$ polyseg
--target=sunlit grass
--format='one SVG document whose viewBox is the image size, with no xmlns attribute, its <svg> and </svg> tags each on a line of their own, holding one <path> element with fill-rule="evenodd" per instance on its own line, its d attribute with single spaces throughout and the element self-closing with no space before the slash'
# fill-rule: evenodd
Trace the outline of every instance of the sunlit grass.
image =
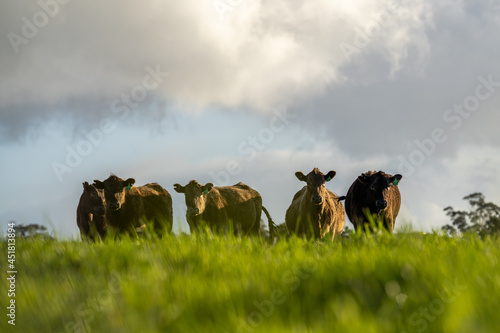
<svg viewBox="0 0 500 333">
<path fill-rule="evenodd" d="M 144 238 L 90 243 L 76 241 L 16 240 L 16 264 L 18 271 L 16 286 L 16 331 L 23 332 L 309 332 L 497 332 L 497 314 L 500 303 L 500 271 L 498 263 L 500 248 L 498 241 L 467 235 L 461 238 L 451 238 L 437 234 L 399 233 L 394 235 L 383 233 L 369 236 L 357 234 L 328 241 L 308 241 L 294 237 L 273 242 L 256 237 L 219 236 L 201 232 L 193 235 L 166 235 L 160 239 L 150 235 Z M 5 317 L 0 324 L 1 333 L 11 328 Z M 1 283 L 0 294 L 7 301 L 7 284 Z M 2 242 L 2 253 L 7 253 L 6 243 Z M 6 258 L 2 263 L 2 271 L 6 271 Z"/>
</svg>

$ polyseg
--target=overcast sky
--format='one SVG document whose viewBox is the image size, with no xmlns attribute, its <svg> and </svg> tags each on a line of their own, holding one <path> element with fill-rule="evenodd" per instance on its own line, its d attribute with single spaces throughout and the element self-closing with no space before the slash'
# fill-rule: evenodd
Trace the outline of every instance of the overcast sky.
<svg viewBox="0 0 500 333">
<path fill-rule="evenodd" d="M 396 227 L 411 223 L 415 229 L 429 231 L 448 222 L 443 207 L 468 208 L 462 198 L 475 191 L 484 193 L 488 201 L 500 203 L 500 130 L 500 1 L 378 1 L 276 0 L 271 3 L 257 0 L 227 1 L 108 1 L 96 4 L 77 0 L 1 1 L 0 7 L 0 175 L 4 190 L 0 192 L 0 222 L 5 231 L 6 222 L 43 223 L 62 237 L 80 237 L 76 222 L 76 209 L 84 181 L 103 180 L 112 172 L 123 178 L 135 177 L 137 185 L 158 181 L 174 197 L 174 228 L 186 229 L 184 197 L 172 190 L 174 183 L 186 184 L 191 179 L 223 186 L 243 181 L 260 192 L 275 221 L 282 222 L 294 193 L 304 186 L 294 176 L 295 171 L 336 170 L 338 175 L 326 186 L 342 196 L 359 174 L 373 169 L 401 175 L 402 208 Z"/>
</svg>

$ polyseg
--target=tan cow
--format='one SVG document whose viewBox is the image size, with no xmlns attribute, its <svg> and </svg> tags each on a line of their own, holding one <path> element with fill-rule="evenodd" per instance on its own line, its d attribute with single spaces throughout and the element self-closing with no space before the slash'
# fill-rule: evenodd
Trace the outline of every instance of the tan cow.
<svg viewBox="0 0 500 333">
<path fill-rule="evenodd" d="M 336 171 L 330 171 L 325 175 L 320 172 L 318 168 L 314 168 L 306 177 L 301 171 L 294 173 L 298 179 L 307 183 L 301 190 L 296 193 L 289 208 L 287 209 L 285 221 L 289 231 L 296 234 L 308 237 L 323 238 L 329 232 L 334 237 L 342 232 L 345 222 L 345 211 L 337 195 L 326 188 L 325 183 L 330 180 L 336 175 Z"/>
<path fill-rule="evenodd" d="M 103 189 L 105 194 L 106 202 L 106 219 L 109 225 L 114 228 L 118 233 L 123 233 L 135 234 L 137 230 L 141 230 L 146 222 L 152 222 L 155 231 L 160 235 L 163 231 L 171 232 L 173 223 L 172 199 L 169 193 L 157 183 L 150 183 L 143 186 L 134 187 L 135 179 L 131 178 L 124 180 L 112 174 L 109 178 L 104 181 L 95 180 L 95 184 L 96 188 Z"/>
<path fill-rule="evenodd" d="M 186 217 L 192 233 L 196 231 L 205 224 L 214 232 L 224 232 L 228 230 L 232 227 L 235 234 L 240 234 L 245 235 L 249 234 L 258 235 L 260 226 L 261 212 L 264 211 L 268 219 L 269 227 L 272 234 L 274 231 L 274 225 L 268 212 L 262 205 L 262 199 L 259 193 L 247 185 L 240 183 L 230 186 L 214 187 L 212 183 L 208 183 L 204 185 L 199 184 L 196 180 L 191 180 L 185 187 L 178 184 L 174 184 L 174 188 L 176 192 L 184 194 L 187 208 Z"/>
</svg>

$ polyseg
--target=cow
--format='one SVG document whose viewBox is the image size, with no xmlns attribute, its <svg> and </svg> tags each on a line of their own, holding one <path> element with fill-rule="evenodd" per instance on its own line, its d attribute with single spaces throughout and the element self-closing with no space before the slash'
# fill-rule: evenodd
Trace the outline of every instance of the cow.
<svg viewBox="0 0 500 333">
<path fill-rule="evenodd" d="M 336 194 L 326 188 L 325 183 L 335 177 L 336 171 L 330 171 L 325 176 L 318 168 L 314 168 L 307 176 L 299 171 L 294 174 L 299 180 L 307 183 L 304 187 L 295 194 L 289 207 L 286 212 L 285 221 L 287 227 L 290 232 L 302 236 L 320 238 L 324 238 L 329 231 L 333 238 L 341 233 L 344 227 L 345 221 L 345 212 L 343 207 Z"/>
<path fill-rule="evenodd" d="M 130 235 L 135 235 L 137 230 L 143 229 L 145 223 L 152 222 L 155 231 L 159 236 L 165 231 L 172 232 L 173 220 L 172 199 L 170 194 L 162 187 L 156 183 L 150 183 L 142 186 L 134 187 L 135 179 L 131 178 L 124 180 L 112 174 L 109 178 L 104 181 L 95 180 L 95 187 L 104 190 L 106 205 L 106 219 L 108 223 L 118 234 L 127 233 Z"/>
<path fill-rule="evenodd" d="M 401 197 L 398 185 L 403 175 L 397 174 L 393 176 L 382 171 L 375 172 L 369 171 L 360 175 L 351 185 L 345 198 L 345 206 L 348 217 L 356 229 L 363 228 L 367 225 L 371 231 L 372 229 L 367 214 L 380 220 L 385 228 L 392 233 L 394 229 L 395 221 L 399 211 L 401 202 Z"/>
<path fill-rule="evenodd" d="M 107 225 L 105 217 L 105 200 L 104 191 L 96 188 L 94 185 L 91 185 L 87 182 L 83 182 L 83 192 L 80 198 L 77 210 L 77 224 L 80 230 L 80 233 L 82 240 L 87 239 L 93 240 L 98 236 L 103 239 L 106 234 Z"/>
<path fill-rule="evenodd" d="M 213 232 L 223 232 L 232 227 L 235 234 L 250 235 L 258 235 L 260 226 L 261 213 L 263 210 L 268 219 L 269 228 L 272 235 L 274 232 L 274 224 L 266 208 L 262 206 L 262 199 L 259 193 L 247 185 L 240 182 L 232 186 L 228 186 L 214 187 L 212 183 L 208 183 L 204 185 L 199 184 L 196 180 L 191 180 L 187 185 L 183 186 L 177 183 L 173 185 L 176 192 L 184 194 L 187 208 L 186 218 L 192 233 L 197 231 L 201 227 L 205 225 Z"/>
</svg>

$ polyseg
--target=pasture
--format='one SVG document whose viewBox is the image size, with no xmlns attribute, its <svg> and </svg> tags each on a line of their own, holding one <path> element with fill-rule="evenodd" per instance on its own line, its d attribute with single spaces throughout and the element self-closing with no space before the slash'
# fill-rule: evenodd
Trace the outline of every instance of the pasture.
<svg viewBox="0 0 500 333">
<path fill-rule="evenodd" d="M 257 237 L 218 236 L 208 233 L 135 239 L 95 243 L 67 240 L 16 239 L 17 284 L 16 289 L 16 326 L 8 325 L 5 313 L 0 324 L 0 331 L 31 332 L 357 332 L 499 332 L 498 310 L 500 306 L 500 248 L 498 240 L 470 235 L 455 238 L 434 234 L 409 233 L 341 236 L 332 241 L 309 241 L 294 237 L 272 243 Z M 7 283 L 0 283 L 0 294 L 6 300 Z M 1 242 L 1 253 L 7 254 L 7 242 Z M 7 270 L 5 258 L 1 263 L 3 273 Z"/>
</svg>

